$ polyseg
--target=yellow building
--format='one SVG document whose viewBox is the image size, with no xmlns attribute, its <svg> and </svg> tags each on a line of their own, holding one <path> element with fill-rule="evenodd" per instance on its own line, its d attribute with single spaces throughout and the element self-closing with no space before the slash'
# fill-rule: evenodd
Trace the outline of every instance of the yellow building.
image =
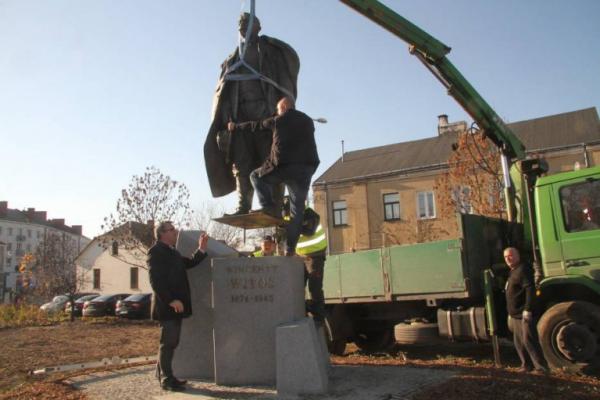
<svg viewBox="0 0 600 400">
<path fill-rule="evenodd" d="M 320 214 L 322 223 L 327 222 L 329 250 L 333 254 L 373 248 L 394 244 L 410 243 L 441 239 L 455 236 L 455 215 L 450 212 L 442 212 L 437 199 L 442 195 L 436 192 L 436 181 L 448 168 L 448 161 L 459 132 L 466 129 L 466 122 L 448 123 L 447 116 L 440 116 L 437 137 L 359 150 L 346 153 L 313 182 L 314 203 L 316 211 Z M 600 121 L 595 107 L 576 111 L 508 124 L 526 146 L 528 158 L 543 156 L 549 164 L 549 173 L 572 170 L 579 167 L 600 165 Z"/>
</svg>

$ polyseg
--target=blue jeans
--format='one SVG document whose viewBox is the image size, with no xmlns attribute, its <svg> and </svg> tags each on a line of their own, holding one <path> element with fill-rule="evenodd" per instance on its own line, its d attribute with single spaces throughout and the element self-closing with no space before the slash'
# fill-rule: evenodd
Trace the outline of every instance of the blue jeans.
<svg viewBox="0 0 600 400">
<path fill-rule="evenodd" d="M 294 254 L 301 229 L 305 206 L 306 197 L 310 187 L 311 178 L 315 171 L 315 167 L 311 165 L 299 164 L 290 164 L 276 167 L 272 172 L 259 177 L 259 170 L 252 171 L 250 178 L 255 190 L 260 204 L 262 208 L 271 208 L 275 206 L 273 198 L 273 188 L 282 183 L 286 185 L 290 198 L 290 221 L 286 228 L 287 234 L 287 246 L 286 251 Z"/>
</svg>

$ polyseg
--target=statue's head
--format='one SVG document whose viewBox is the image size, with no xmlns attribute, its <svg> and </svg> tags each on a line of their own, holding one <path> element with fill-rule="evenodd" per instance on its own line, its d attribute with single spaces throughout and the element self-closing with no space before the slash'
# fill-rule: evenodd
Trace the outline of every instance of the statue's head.
<svg viewBox="0 0 600 400">
<path fill-rule="evenodd" d="M 241 36 L 245 37 L 249 22 L 250 22 L 250 14 L 245 12 L 240 15 L 239 22 L 239 31 Z M 254 16 L 252 32 L 252 36 L 256 36 L 261 29 L 260 21 L 258 17 Z"/>
</svg>

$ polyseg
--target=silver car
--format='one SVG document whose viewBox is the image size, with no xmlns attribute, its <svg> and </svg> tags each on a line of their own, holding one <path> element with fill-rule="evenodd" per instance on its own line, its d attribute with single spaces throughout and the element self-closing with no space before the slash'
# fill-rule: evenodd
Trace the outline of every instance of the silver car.
<svg viewBox="0 0 600 400">
<path fill-rule="evenodd" d="M 51 302 L 46 303 L 40 306 L 40 310 L 49 313 L 63 312 L 65 305 L 69 300 L 69 297 L 65 295 L 58 295 L 53 298 Z"/>
</svg>

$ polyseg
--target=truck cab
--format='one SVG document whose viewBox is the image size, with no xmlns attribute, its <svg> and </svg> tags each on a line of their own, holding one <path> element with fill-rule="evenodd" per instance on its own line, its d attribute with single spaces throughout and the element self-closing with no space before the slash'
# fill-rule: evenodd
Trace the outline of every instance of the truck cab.
<svg viewBox="0 0 600 400">
<path fill-rule="evenodd" d="M 586 368 L 598 368 L 600 364 L 600 166 L 538 178 L 534 188 L 535 213 L 540 259 L 543 275 L 537 292 L 541 316 L 538 326 L 541 346 L 550 365 L 556 368 L 579 370 Z"/>
</svg>

